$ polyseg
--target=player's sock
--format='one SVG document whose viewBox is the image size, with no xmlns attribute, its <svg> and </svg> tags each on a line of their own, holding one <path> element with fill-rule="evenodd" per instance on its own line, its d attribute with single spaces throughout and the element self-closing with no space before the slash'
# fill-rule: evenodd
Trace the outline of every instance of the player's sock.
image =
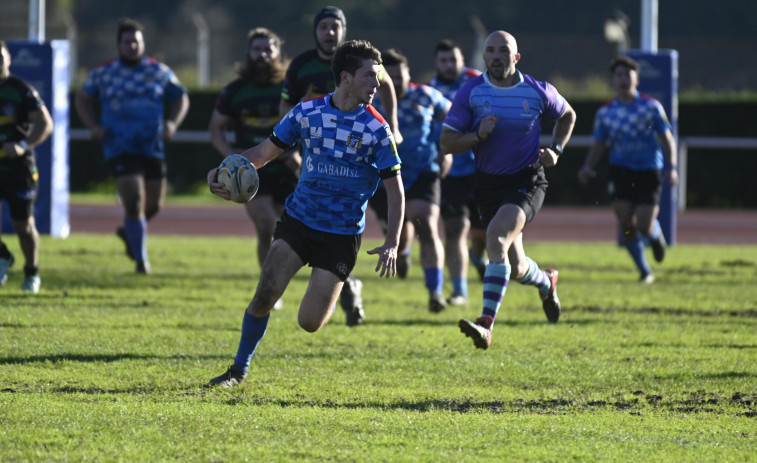
<svg viewBox="0 0 757 463">
<path fill-rule="evenodd" d="M 527 256 L 526 259 L 529 264 L 529 268 L 524 277 L 514 280 L 522 284 L 534 286 L 537 287 L 541 296 L 547 296 L 551 287 L 551 282 L 546 273 L 539 268 L 537 263 Z"/>
<path fill-rule="evenodd" d="M 649 237 L 652 240 L 656 240 L 659 238 L 661 231 L 661 226 L 658 220 L 655 220 L 653 230 Z"/>
<path fill-rule="evenodd" d="M 132 251 L 135 255 L 133 256 L 136 262 L 148 262 L 146 242 L 147 234 L 147 220 L 143 218 L 138 220 L 130 219 L 125 220 L 124 228 L 127 240 Z"/>
<path fill-rule="evenodd" d="M 486 267 L 484 278 L 483 299 L 483 307 L 482 316 L 488 316 L 495 319 L 508 285 L 511 269 L 510 265 L 502 263 L 490 263 Z"/>
<path fill-rule="evenodd" d="M 468 293 L 467 278 L 461 277 L 452 278 L 453 288 L 453 293 L 456 295 L 460 295 L 468 297 Z"/>
<path fill-rule="evenodd" d="M 252 358 L 259 343 L 265 334 L 270 314 L 261 318 L 255 317 L 246 311 L 243 320 L 241 337 L 237 354 L 233 363 L 246 375 L 248 369 Z"/>
<path fill-rule="evenodd" d="M 425 280 L 426 286 L 430 293 L 439 293 L 442 291 L 443 283 L 443 268 L 424 268 Z"/>
<path fill-rule="evenodd" d="M 646 259 L 644 246 L 644 242 L 638 236 L 632 241 L 625 244 L 630 254 L 639 271 L 642 275 L 647 275 L 653 273 Z"/>
<path fill-rule="evenodd" d="M 39 274 L 39 269 L 38 265 L 34 265 L 36 266 L 27 267 L 27 266 L 24 267 L 24 271 L 25 277 L 34 276 Z"/>
<path fill-rule="evenodd" d="M 477 268 L 482 266 L 486 264 L 484 255 L 480 256 L 480 257 L 475 254 L 472 248 L 469 248 L 469 260 L 472 266 L 477 267 Z"/>
</svg>

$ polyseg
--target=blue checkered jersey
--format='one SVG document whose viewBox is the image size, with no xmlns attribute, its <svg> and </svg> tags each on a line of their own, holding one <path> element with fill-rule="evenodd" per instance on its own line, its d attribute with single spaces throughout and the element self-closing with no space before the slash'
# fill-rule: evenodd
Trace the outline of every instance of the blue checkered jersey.
<svg viewBox="0 0 757 463">
<path fill-rule="evenodd" d="M 568 106 L 565 100 L 552 85 L 546 82 L 537 81 L 530 76 L 517 71 L 517 83 L 510 87 L 498 87 L 490 83 L 487 73 L 469 80 L 458 92 L 443 125 L 459 132 L 468 132 L 477 130 L 483 117 L 493 114 L 498 116 L 496 127 L 487 139 L 477 144 L 473 149 L 477 170 L 493 175 L 512 174 L 520 171 L 536 162 L 538 158 L 542 119 L 557 120 L 564 114 Z"/>
<path fill-rule="evenodd" d="M 103 148 L 106 160 L 124 154 L 141 154 L 159 158 L 163 158 L 162 124 L 165 102 L 172 103 L 179 99 L 186 91 L 169 67 L 151 58 L 143 57 L 141 63 L 135 66 L 129 66 L 116 59 L 93 69 L 83 85 L 83 89 L 89 97 L 100 99 L 102 111 L 100 124 L 106 129 L 106 135 L 103 141 Z"/>
<path fill-rule="evenodd" d="M 672 129 L 661 104 L 654 98 L 637 92 L 636 98 L 633 102 L 626 104 L 616 99 L 600 108 L 595 116 L 594 127 L 592 134 L 595 139 L 608 145 L 610 150 L 609 163 L 616 166 L 634 170 L 651 170 L 663 168 L 663 153 L 658 140 L 659 136 Z"/>
<path fill-rule="evenodd" d="M 301 140 L 302 146 L 303 167 L 296 190 L 286 199 L 286 209 L 289 214 L 311 228 L 332 233 L 351 235 L 362 233 L 365 227 L 365 213 L 368 200 L 375 192 L 380 179 L 380 170 L 398 168 L 401 163 L 388 124 L 371 105 L 363 105 L 351 112 L 340 111 L 331 104 L 331 94 L 322 97 L 299 103 L 275 126 L 272 137 L 277 144 L 291 146 Z"/>
<path fill-rule="evenodd" d="M 482 73 L 474 68 L 463 67 L 460 77 L 454 81 L 450 82 L 442 80 L 437 76 L 430 81 L 428 85 L 440 91 L 448 100 L 453 100 L 458 90 L 469 80 L 480 75 Z M 472 175 L 475 171 L 475 159 L 472 149 L 461 153 L 455 153 L 453 156 L 453 162 L 448 177 L 459 177 Z M 435 120 L 434 127 L 434 138 L 438 144 L 443 124 Z"/>
<path fill-rule="evenodd" d="M 447 109 L 449 102 L 440 91 L 426 85 L 410 83 L 405 95 L 397 101 L 397 113 L 399 129 L 404 140 L 398 147 L 399 155 L 402 161 L 402 178 L 405 189 L 409 189 L 420 174 L 427 172 L 438 172 L 440 167 L 437 161 L 438 149 L 436 142 L 433 137 L 433 120 L 443 116 Z M 379 111 L 383 111 L 383 107 L 378 100 L 376 106 Z"/>
</svg>

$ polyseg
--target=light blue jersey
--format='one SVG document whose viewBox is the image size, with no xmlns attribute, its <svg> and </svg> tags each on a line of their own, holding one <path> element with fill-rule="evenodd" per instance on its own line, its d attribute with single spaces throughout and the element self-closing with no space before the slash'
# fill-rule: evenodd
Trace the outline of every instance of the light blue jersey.
<svg viewBox="0 0 757 463">
<path fill-rule="evenodd" d="M 482 118 L 495 113 L 498 117 L 495 128 L 487 139 L 477 144 L 473 149 L 476 159 L 477 170 L 492 175 L 515 174 L 538 161 L 542 119 L 556 120 L 562 117 L 568 106 L 565 100 L 552 85 L 546 82 L 537 81 L 530 76 L 517 71 L 517 83 L 510 87 L 499 87 L 490 83 L 487 73 L 469 80 L 458 92 L 443 125 L 459 132 L 470 132 L 478 129 Z"/>
<path fill-rule="evenodd" d="M 455 97 L 458 90 L 469 80 L 480 75 L 480 71 L 467 67 L 463 67 L 460 77 L 453 82 L 449 82 L 439 79 L 439 75 L 435 77 L 427 84 L 440 91 L 448 99 L 452 101 Z M 475 171 L 475 159 L 472 149 L 461 153 L 455 153 L 453 156 L 453 163 L 447 177 L 460 177 L 472 175 Z M 434 122 L 434 138 L 438 144 L 443 124 L 440 122 Z"/>
<path fill-rule="evenodd" d="M 100 125 L 107 131 L 102 144 L 106 160 L 124 154 L 139 154 L 159 158 L 164 158 L 164 148 L 162 139 L 164 104 L 176 102 L 186 91 L 174 74 L 166 65 L 148 57 L 143 57 L 141 63 L 135 66 L 125 65 L 119 58 L 94 68 L 83 85 L 83 91 L 90 97 L 100 100 L 102 111 Z"/>
<path fill-rule="evenodd" d="M 400 161 L 389 126 L 376 110 L 369 105 L 363 105 L 351 112 L 340 111 L 331 104 L 331 94 L 322 97 L 299 103 L 274 127 L 273 137 L 289 147 L 301 140 L 303 163 L 302 170 L 296 190 L 286 199 L 286 211 L 293 217 L 314 229 L 337 234 L 352 235 L 362 233 L 365 227 L 365 212 L 368 200 L 374 193 L 380 180 L 380 170 L 399 168 Z"/>
<path fill-rule="evenodd" d="M 438 149 L 436 141 L 433 137 L 433 121 L 441 117 L 446 112 L 449 102 L 441 92 L 428 86 L 410 83 L 405 95 L 397 101 L 397 114 L 399 127 L 403 140 L 398 149 L 402 164 L 402 177 L 404 188 L 409 189 L 421 173 L 440 171 L 440 167 L 437 161 Z M 384 110 L 379 100 L 376 106 L 379 111 Z"/>
<path fill-rule="evenodd" d="M 595 116 L 594 127 L 592 134 L 595 139 L 604 143 L 609 146 L 609 165 L 635 170 L 658 170 L 663 168 L 663 153 L 657 138 L 672 129 L 662 106 L 655 98 L 637 92 L 637 97 L 633 102 L 626 104 L 616 99 L 600 108 Z"/>
</svg>

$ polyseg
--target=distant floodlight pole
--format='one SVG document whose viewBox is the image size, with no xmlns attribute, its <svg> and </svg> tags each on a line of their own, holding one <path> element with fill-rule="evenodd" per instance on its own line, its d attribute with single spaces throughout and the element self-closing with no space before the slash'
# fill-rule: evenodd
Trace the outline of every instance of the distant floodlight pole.
<svg viewBox="0 0 757 463">
<path fill-rule="evenodd" d="M 642 21 L 641 28 L 641 49 L 649 52 L 656 53 L 658 49 L 658 0 L 642 0 L 641 10 L 641 17 Z"/>
<path fill-rule="evenodd" d="M 197 85 L 202 88 L 209 86 L 210 76 L 210 29 L 203 15 L 199 12 L 195 12 L 192 17 L 197 31 Z"/>
<path fill-rule="evenodd" d="M 45 0 L 30 0 L 29 5 L 29 19 L 28 30 L 29 34 L 28 37 L 30 41 L 36 41 L 40 43 L 44 42 L 45 38 Z"/>
</svg>

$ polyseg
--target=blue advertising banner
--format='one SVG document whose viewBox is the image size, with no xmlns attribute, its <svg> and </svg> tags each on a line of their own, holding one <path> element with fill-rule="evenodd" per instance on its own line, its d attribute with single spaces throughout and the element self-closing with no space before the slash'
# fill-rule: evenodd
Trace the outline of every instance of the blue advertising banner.
<svg viewBox="0 0 757 463">
<path fill-rule="evenodd" d="M 36 88 L 48 109 L 55 124 L 53 134 L 43 143 L 34 149 L 39 175 L 39 188 L 35 206 L 35 220 L 39 232 L 57 237 L 66 237 L 70 234 L 69 211 L 69 100 L 68 96 L 69 66 L 69 42 L 64 40 L 56 40 L 43 43 L 24 41 L 7 41 L 11 57 L 10 73 L 23 79 Z M 7 206 L 2 207 L 2 232 L 13 232 Z"/>
<path fill-rule="evenodd" d="M 639 91 L 647 94 L 658 100 L 663 106 L 672 126 L 672 132 L 677 144 L 678 140 L 678 52 L 674 50 L 660 50 L 653 52 L 638 50 L 629 50 L 625 53 L 640 64 L 640 78 Z M 677 188 L 663 184 L 660 206 L 659 221 L 668 244 L 675 244 L 676 240 L 677 218 Z"/>
</svg>

